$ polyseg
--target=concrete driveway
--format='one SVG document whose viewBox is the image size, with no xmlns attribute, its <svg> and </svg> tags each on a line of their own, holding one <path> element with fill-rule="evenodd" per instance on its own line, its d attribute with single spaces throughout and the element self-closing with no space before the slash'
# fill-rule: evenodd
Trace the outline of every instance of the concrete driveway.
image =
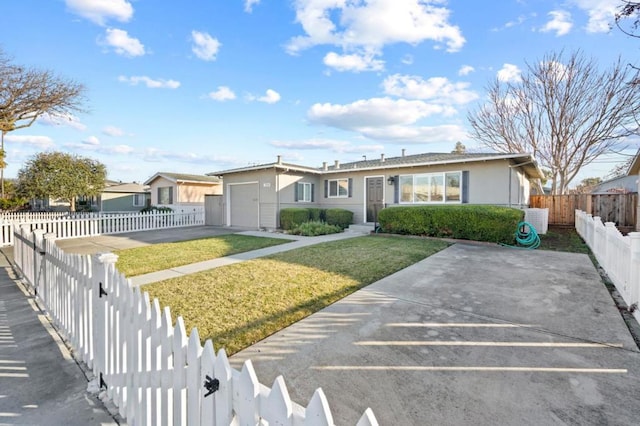
<svg viewBox="0 0 640 426">
<path fill-rule="evenodd" d="M 247 357 L 252 360 L 260 382 L 270 385 L 279 374 L 284 376 L 292 399 L 305 405 L 317 387 L 324 388 L 337 425 L 354 425 L 367 407 L 372 407 L 381 425 L 635 425 L 640 420 L 640 353 L 602 281 L 587 255 L 456 244 L 414 265 L 369 286 L 230 358 L 237 369 Z"/>
</svg>

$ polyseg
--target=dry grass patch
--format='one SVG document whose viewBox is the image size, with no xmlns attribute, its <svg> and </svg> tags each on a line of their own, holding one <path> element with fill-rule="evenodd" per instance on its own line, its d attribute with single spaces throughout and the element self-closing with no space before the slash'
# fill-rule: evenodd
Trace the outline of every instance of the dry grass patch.
<svg viewBox="0 0 640 426">
<path fill-rule="evenodd" d="M 372 283 L 429 256 L 446 247 L 446 242 L 413 238 L 368 236 L 315 245 L 183 277 L 143 286 L 143 291 L 148 291 L 152 298 L 157 297 L 163 306 L 169 306 L 174 316 L 183 316 L 187 330 L 197 326 L 202 340 L 212 339 L 216 348 L 224 347 L 230 355 L 331 304 L 360 288 Z"/>
<path fill-rule="evenodd" d="M 158 271 L 175 267 L 231 255 L 290 242 L 291 240 L 276 238 L 258 237 L 234 234 L 185 241 L 157 244 L 143 247 L 114 251 L 119 256 L 116 266 L 125 276 L 130 277 Z"/>
</svg>

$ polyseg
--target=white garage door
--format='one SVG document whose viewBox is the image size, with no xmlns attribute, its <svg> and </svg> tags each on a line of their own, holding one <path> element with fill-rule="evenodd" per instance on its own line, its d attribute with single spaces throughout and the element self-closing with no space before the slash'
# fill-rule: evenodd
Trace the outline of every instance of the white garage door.
<svg viewBox="0 0 640 426">
<path fill-rule="evenodd" d="M 230 226 L 253 228 L 259 228 L 258 183 L 251 183 L 249 184 L 237 184 L 229 186 L 230 192 Z"/>
</svg>

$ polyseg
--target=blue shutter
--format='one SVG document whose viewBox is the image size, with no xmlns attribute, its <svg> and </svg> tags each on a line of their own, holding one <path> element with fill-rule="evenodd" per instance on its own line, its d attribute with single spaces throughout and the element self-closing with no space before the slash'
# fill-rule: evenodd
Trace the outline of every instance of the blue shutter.
<svg viewBox="0 0 640 426">
<path fill-rule="evenodd" d="M 299 201 L 299 188 L 298 190 L 299 185 L 300 184 L 296 183 L 294 185 L 294 201 L 297 202 Z"/>
<path fill-rule="evenodd" d="M 348 196 L 349 198 L 352 197 L 353 187 L 353 180 L 354 179 L 350 178 L 348 180 Z"/>
<path fill-rule="evenodd" d="M 324 198 L 328 198 L 328 188 L 329 184 L 328 180 L 324 180 Z"/>
<path fill-rule="evenodd" d="M 311 186 L 311 202 L 314 202 L 315 196 L 314 194 L 315 190 L 315 184 L 312 183 L 310 186 Z"/>
</svg>

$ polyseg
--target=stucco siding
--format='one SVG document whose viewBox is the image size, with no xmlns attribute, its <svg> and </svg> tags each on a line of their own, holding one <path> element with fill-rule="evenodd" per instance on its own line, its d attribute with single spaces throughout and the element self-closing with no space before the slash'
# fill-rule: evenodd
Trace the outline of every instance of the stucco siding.
<svg viewBox="0 0 640 426">
<path fill-rule="evenodd" d="M 134 195 L 129 193 L 101 193 L 101 211 L 138 211 L 142 209 L 145 205 L 139 206 L 133 206 L 134 199 Z"/>
<path fill-rule="evenodd" d="M 205 195 L 217 195 L 222 193 L 221 184 L 216 184 L 214 185 L 205 183 L 201 184 L 194 183 L 178 182 L 177 186 L 178 190 L 174 203 L 179 204 L 183 204 L 196 203 L 200 204 L 204 203 Z"/>
</svg>

